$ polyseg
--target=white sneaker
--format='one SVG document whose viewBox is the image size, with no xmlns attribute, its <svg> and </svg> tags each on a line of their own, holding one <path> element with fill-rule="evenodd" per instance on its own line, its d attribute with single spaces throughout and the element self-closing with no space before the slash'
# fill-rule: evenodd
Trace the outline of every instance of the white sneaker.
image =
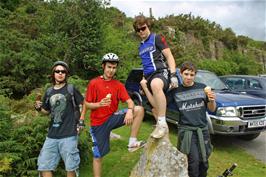
<svg viewBox="0 0 266 177">
<path fill-rule="evenodd" d="M 110 135 L 110 139 L 113 140 L 121 139 L 121 135 L 111 132 Z"/>
<path fill-rule="evenodd" d="M 129 152 L 133 152 L 145 146 L 146 142 L 147 141 L 136 141 L 136 142 L 130 145 L 128 145 L 128 150 Z"/>
<path fill-rule="evenodd" d="M 169 132 L 168 125 L 166 124 L 159 124 L 157 123 L 156 127 L 152 133 L 151 132 L 151 137 L 158 139 L 161 138 Z"/>
</svg>

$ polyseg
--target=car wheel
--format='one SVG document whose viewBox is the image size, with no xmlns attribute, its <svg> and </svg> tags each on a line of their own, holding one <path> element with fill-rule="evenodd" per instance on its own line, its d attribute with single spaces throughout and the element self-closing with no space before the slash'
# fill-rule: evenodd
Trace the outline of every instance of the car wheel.
<svg viewBox="0 0 266 177">
<path fill-rule="evenodd" d="M 243 135 L 239 136 L 239 138 L 247 141 L 250 141 L 256 138 L 261 134 L 259 133 L 255 133 L 253 134 Z"/>
<path fill-rule="evenodd" d="M 135 105 L 142 106 L 142 102 L 137 95 L 132 95 L 131 98 L 133 101 Z"/>
</svg>

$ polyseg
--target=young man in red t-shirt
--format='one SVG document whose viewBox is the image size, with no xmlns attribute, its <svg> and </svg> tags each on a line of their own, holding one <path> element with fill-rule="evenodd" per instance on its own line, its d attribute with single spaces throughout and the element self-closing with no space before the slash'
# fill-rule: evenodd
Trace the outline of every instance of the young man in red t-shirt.
<svg viewBox="0 0 266 177">
<path fill-rule="evenodd" d="M 93 167 L 94 177 L 101 177 L 101 166 L 102 158 L 109 152 L 110 148 L 110 132 L 114 129 L 120 127 L 124 125 L 131 125 L 131 134 L 129 139 L 128 150 L 132 152 L 144 146 L 145 142 L 143 141 L 137 141 L 137 135 L 142 121 L 144 116 L 144 111 L 143 107 L 139 106 L 134 106 L 134 103 L 129 96 L 123 84 L 117 80 L 113 78 L 116 72 L 119 61 L 119 59 L 117 55 L 113 53 L 109 53 L 103 56 L 102 61 L 103 75 L 97 77 L 90 81 L 87 88 L 85 102 L 86 107 L 91 110 L 90 117 L 91 127 L 90 132 L 92 137 L 93 145 Z M 126 102 L 129 108 L 118 111 L 118 107 L 119 101 Z"/>
</svg>

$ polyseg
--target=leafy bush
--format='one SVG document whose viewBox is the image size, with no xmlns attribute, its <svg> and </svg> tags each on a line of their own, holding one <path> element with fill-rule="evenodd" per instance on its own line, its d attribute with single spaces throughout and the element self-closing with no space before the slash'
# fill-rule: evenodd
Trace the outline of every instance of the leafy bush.
<svg viewBox="0 0 266 177">
<path fill-rule="evenodd" d="M 198 65 L 198 68 L 203 69 L 205 69 L 213 72 L 217 74 L 218 75 L 234 74 L 234 73 L 238 72 L 238 65 L 235 63 L 231 61 L 220 60 L 216 61 L 212 60 L 201 60 Z"/>
<path fill-rule="evenodd" d="M 0 4 L 7 9 L 0 9 L 0 62 L 0 93 L 16 99 L 21 99 L 25 94 L 29 94 L 31 90 L 42 85 L 47 82 L 47 76 L 50 72 L 51 67 L 54 61 L 59 60 L 64 60 L 70 65 L 71 73 L 81 75 L 84 79 L 88 76 L 86 70 L 96 67 L 99 59 L 99 52 L 102 42 L 102 22 L 101 18 L 102 10 L 102 1 L 94 0 L 78 0 L 76 1 L 67 0 L 63 1 L 24 1 L 20 3 L 16 3 L 16 8 L 9 11 L 9 3 Z"/>
</svg>

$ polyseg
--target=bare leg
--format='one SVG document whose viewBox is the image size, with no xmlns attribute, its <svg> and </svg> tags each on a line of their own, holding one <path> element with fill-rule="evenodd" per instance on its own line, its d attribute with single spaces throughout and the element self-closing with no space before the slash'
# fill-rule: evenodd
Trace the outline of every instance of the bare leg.
<svg viewBox="0 0 266 177">
<path fill-rule="evenodd" d="M 94 177 L 101 177 L 101 166 L 102 158 L 93 158 L 93 169 Z"/>
<path fill-rule="evenodd" d="M 151 81 L 151 87 L 153 94 L 153 98 L 155 105 L 153 112 L 153 114 L 157 116 L 157 119 L 155 118 L 157 121 L 156 127 L 154 131 L 152 132 L 151 136 L 154 138 L 160 138 L 169 133 L 168 127 L 166 121 L 166 108 L 167 106 L 166 99 L 165 95 L 163 91 L 163 87 L 164 85 L 162 80 L 158 78 L 156 78 Z"/>
<path fill-rule="evenodd" d="M 68 171 L 67 173 L 67 177 L 76 177 L 76 172 L 74 171 Z"/>
<path fill-rule="evenodd" d="M 161 79 L 157 78 L 156 78 L 152 80 L 151 85 L 152 93 L 155 103 L 155 105 L 154 105 L 157 112 L 157 116 L 159 117 L 167 115 L 166 114 L 166 99 L 165 95 L 163 91 L 163 81 Z"/>
<path fill-rule="evenodd" d="M 154 108 L 152 108 L 152 113 L 155 118 L 156 122 L 158 118 L 158 114 L 156 109 Z"/>
<path fill-rule="evenodd" d="M 52 177 L 53 176 L 51 171 L 42 171 L 40 172 L 41 176 L 42 177 Z"/>
<path fill-rule="evenodd" d="M 143 120 L 144 114 L 144 108 L 140 106 L 135 106 L 134 109 L 134 118 L 133 123 L 131 127 L 131 133 L 130 137 L 137 137 L 138 132 L 140 128 L 141 124 Z"/>
</svg>

